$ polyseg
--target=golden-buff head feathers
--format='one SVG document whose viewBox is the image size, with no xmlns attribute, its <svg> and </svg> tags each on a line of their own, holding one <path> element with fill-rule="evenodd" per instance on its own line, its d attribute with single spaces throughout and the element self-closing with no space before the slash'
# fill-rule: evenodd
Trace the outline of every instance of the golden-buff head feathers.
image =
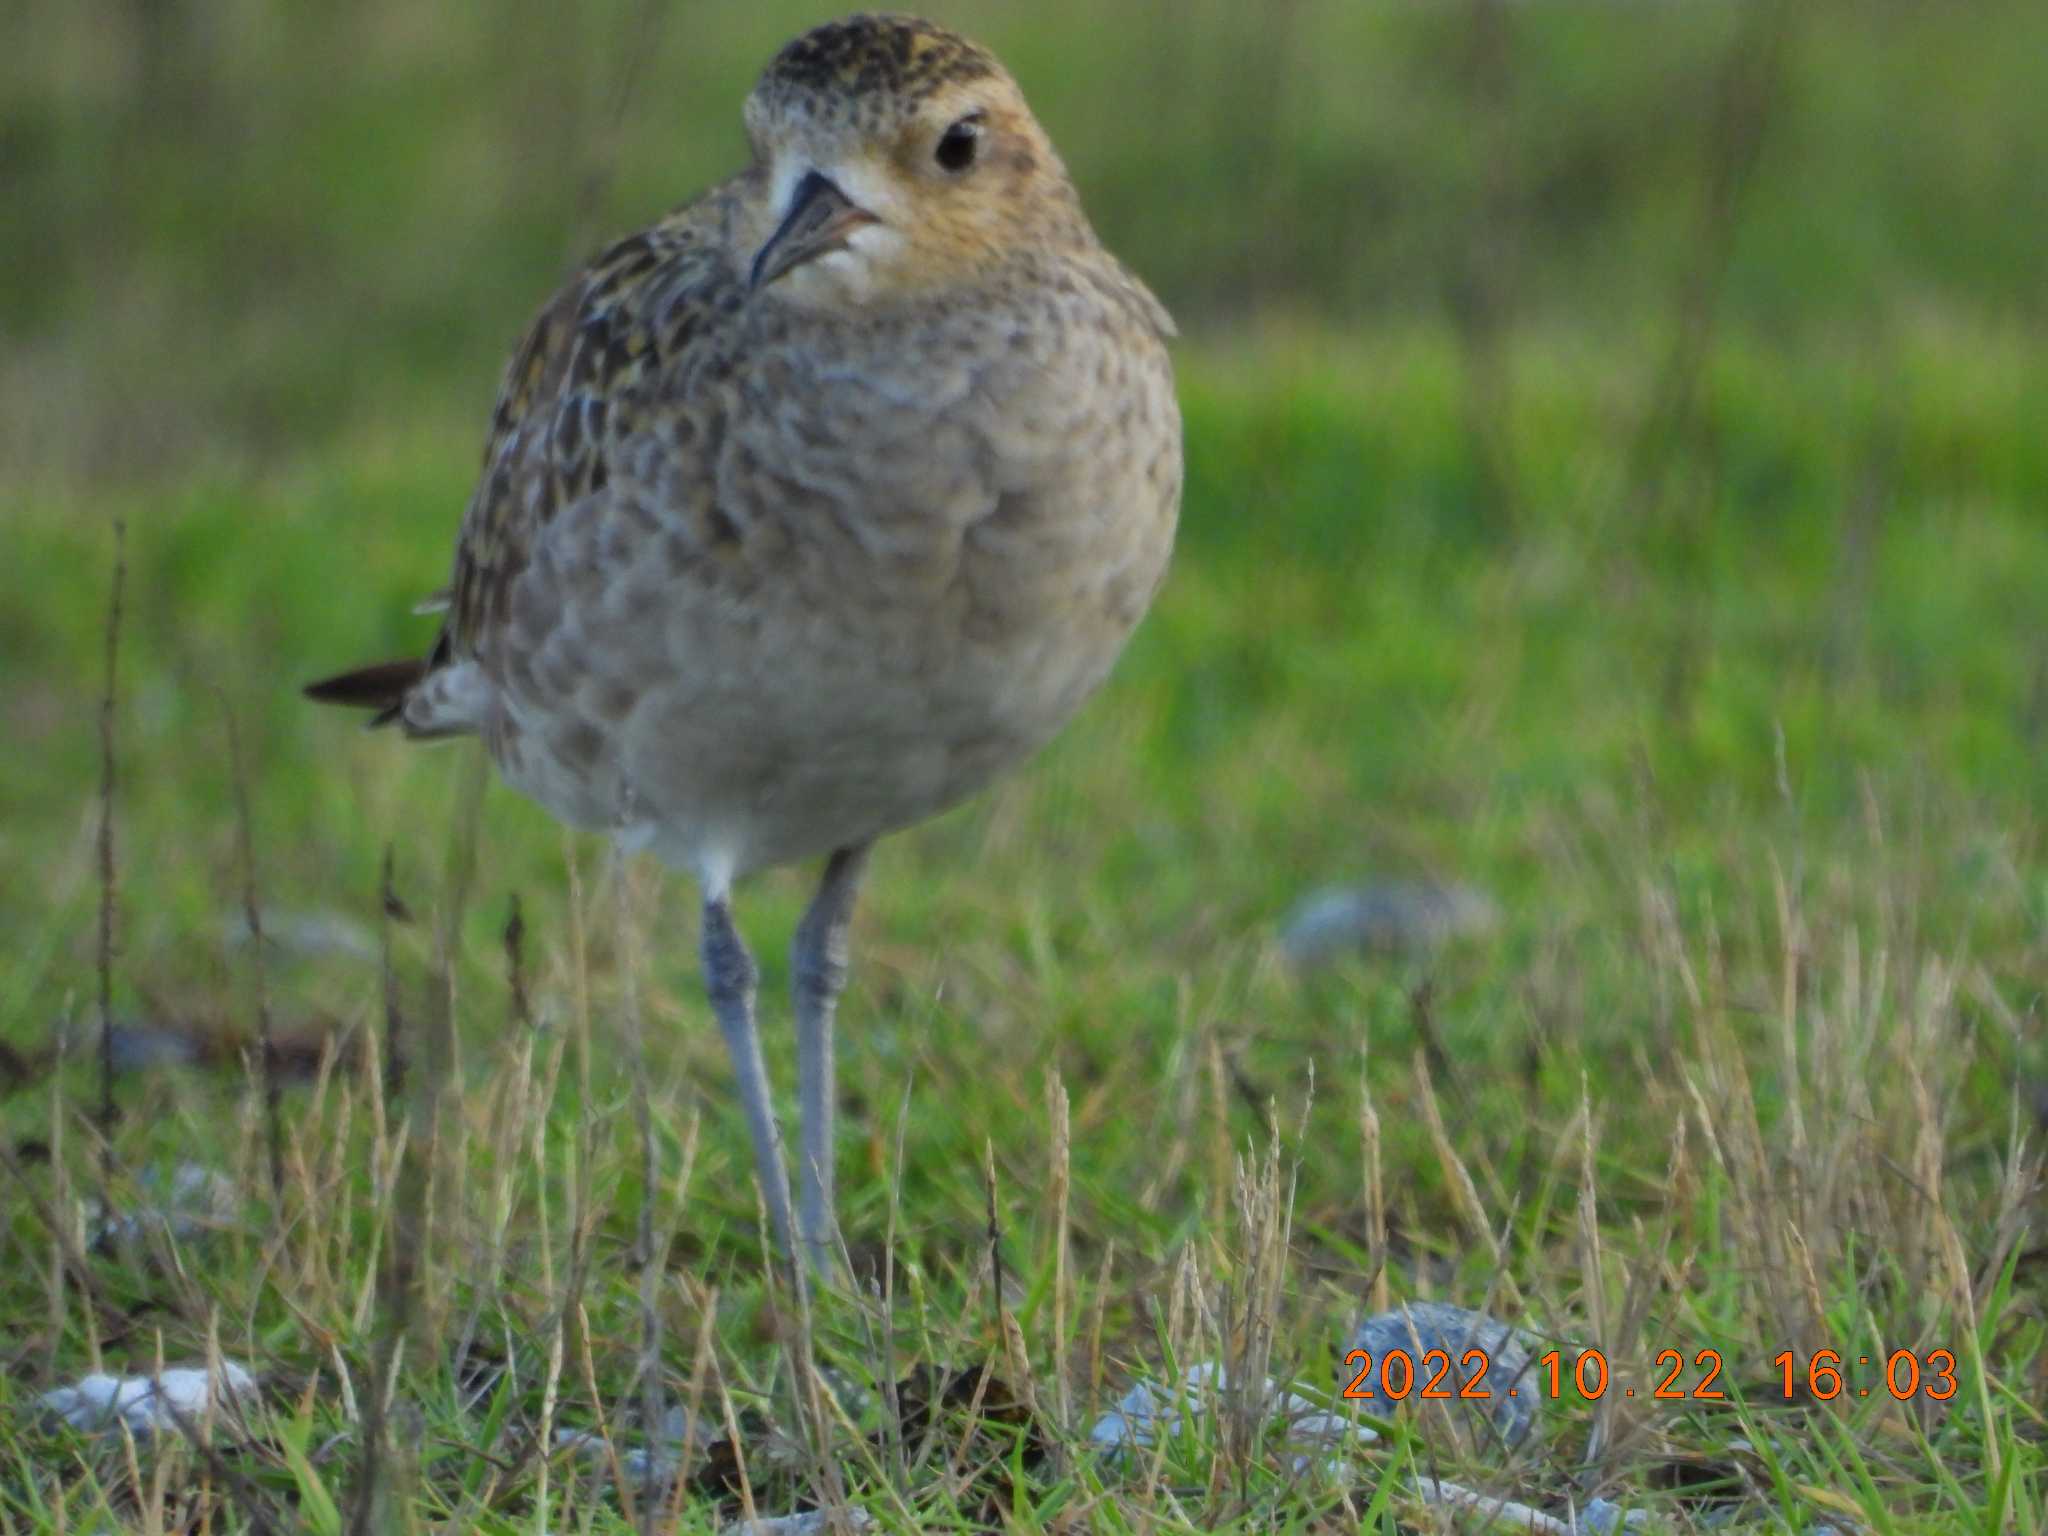
<svg viewBox="0 0 2048 1536">
<path fill-rule="evenodd" d="M 928 295 L 973 282 L 1019 251 L 1094 242 L 1064 167 L 1012 78 L 986 49 L 934 24 L 909 17 L 862 15 L 816 28 L 787 45 L 768 66 L 746 102 L 745 121 L 755 156 L 759 204 L 749 261 L 754 290 L 809 307 L 861 304 Z"/>
</svg>

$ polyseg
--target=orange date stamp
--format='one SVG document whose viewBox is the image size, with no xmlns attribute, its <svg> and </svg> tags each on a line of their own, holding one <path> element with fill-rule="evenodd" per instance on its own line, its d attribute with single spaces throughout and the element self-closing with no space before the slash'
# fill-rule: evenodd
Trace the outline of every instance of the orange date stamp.
<svg viewBox="0 0 2048 1536">
<path fill-rule="evenodd" d="M 1474 1347 L 1455 1357 L 1444 1349 L 1428 1349 L 1418 1356 L 1399 1348 L 1377 1355 L 1358 1348 L 1345 1355 L 1342 1398 L 1363 1401 L 1490 1401 L 1497 1395 L 1597 1401 L 1608 1395 L 1614 1381 L 1606 1354 L 1595 1348 L 1568 1353 L 1554 1348 L 1519 1367 L 1519 1374 L 1503 1383 L 1491 1380 L 1493 1361 L 1486 1349 Z M 1922 1352 L 1905 1349 L 1850 1358 L 1830 1348 L 1803 1356 L 1785 1349 L 1771 1359 L 1784 1400 L 1888 1395 L 1900 1402 L 1919 1399 L 1945 1403 L 1957 1394 L 1956 1359 L 1951 1350 L 1940 1348 Z M 1728 1401 L 1731 1394 L 1720 1384 L 1725 1365 L 1720 1351 L 1704 1347 L 1688 1358 L 1682 1350 L 1668 1348 L 1657 1353 L 1649 1376 L 1657 1378 L 1639 1393 L 1633 1385 L 1620 1388 L 1622 1397 L 1666 1401 Z"/>
</svg>

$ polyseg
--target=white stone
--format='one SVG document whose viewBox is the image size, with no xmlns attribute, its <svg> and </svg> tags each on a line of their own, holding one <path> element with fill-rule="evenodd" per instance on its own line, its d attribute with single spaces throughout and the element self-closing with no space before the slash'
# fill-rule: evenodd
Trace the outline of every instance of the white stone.
<svg viewBox="0 0 2048 1536">
<path fill-rule="evenodd" d="M 169 1368 L 154 1376 L 116 1377 L 102 1373 L 90 1373 L 72 1386 L 57 1388 L 43 1394 L 40 1402 L 45 1411 L 72 1427 L 90 1431 L 107 1431 L 124 1422 L 134 1435 L 147 1437 L 161 1430 L 175 1430 L 181 1417 L 194 1425 L 228 1400 L 254 1397 L 257 1382 L 248 1370 L 234 1361 L 222 1361 L 217 1378 L 204 1367 L 189 1366 Z"/>
</svg>

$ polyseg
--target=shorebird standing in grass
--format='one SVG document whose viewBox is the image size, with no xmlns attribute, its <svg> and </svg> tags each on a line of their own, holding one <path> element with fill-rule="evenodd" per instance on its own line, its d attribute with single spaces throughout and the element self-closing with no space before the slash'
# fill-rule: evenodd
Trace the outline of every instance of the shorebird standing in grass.
<svg viewBox="0 0 2048 1536">
<path fill-rule="evenodd" d="M 599 256 L 546 305 L 509 367 L 487 440 L 483 472 L 460 529 L 442 633 L 425 659 L 365 668 L 311 686 L 314 699 L 368 706 L 413 737 L 479 734 L 506 781 L 572 825 L 602 830 L 693 875 L 702 892 L 701 966 L 750 1127 L 758 1181 L 779 1243 L 826 1270 L 833 1248 L 833 1017 L 845 976 L 850 914 L 870 845 L 975 793 L 1049 740 L 1102 681 L 1163 580 L 1181 499 L 1181 436 L 1162 306 L 1097 240 L 1059 158 L 1009 75 L 987 50 L 927 21 L 860 15 L 801 35 L 770 62 L 744 106 L 754 162 L 740 174 Z M 754 1021 L 757 970 L 732 919 L 733 883 L 758 868 L 821 857 L 827 862 L 791 954 L 802 1132 L 797 1220 Z"/>
</svg>

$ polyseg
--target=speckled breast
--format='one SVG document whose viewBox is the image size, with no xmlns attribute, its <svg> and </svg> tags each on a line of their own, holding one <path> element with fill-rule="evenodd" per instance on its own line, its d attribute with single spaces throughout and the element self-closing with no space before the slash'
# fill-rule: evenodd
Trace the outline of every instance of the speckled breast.
<svg viewBox="0 0 2048 1536">
<path fill-rule="evenodd" d="M 509 781 L 571 822 L 618 829 L 681 865 L 732 873 L 827 852 L 916 822 L 973 793 L 1049 739 L 1103 679 L 1158 588 L 1170 551 L 1181 489 L 1181 429 L 1165 347 L 1141 289 L 1115 271 L 1040 273 L 989 300 L 840 323 L 766 312 L 727 348 L 692 358 L 688 374 L 663 378 L 639 425 L 619 440 L 607 487 L 553 520 L 510 596 L 491 747 Z"/>
</svg>

